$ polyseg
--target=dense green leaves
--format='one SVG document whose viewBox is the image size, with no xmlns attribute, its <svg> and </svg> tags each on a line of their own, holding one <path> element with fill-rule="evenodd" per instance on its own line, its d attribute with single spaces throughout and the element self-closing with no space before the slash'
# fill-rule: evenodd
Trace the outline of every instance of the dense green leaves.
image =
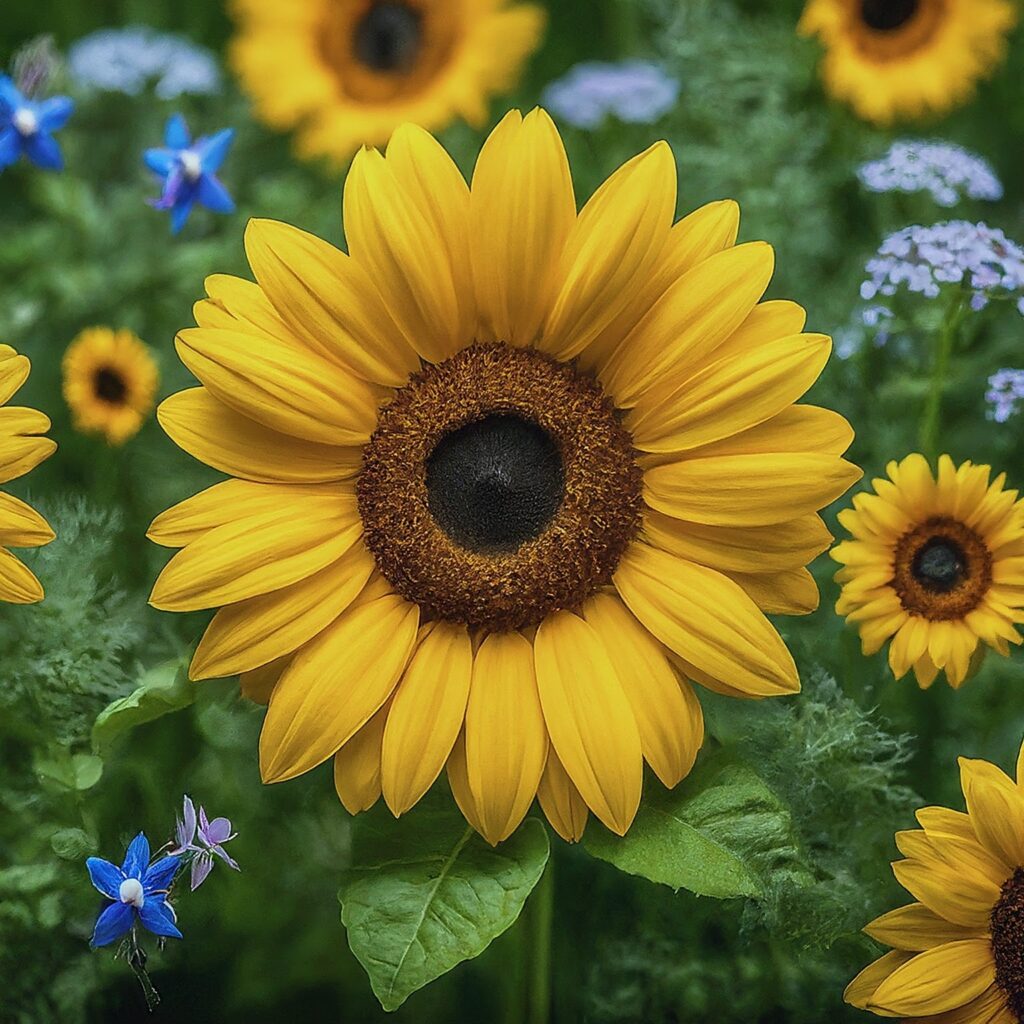
<svg viewBox="0 0 1024 1024">
<path fill-rule="evenodd" d="M 648 787 L 648 794 L 628 834 L 622 838 L 592 827 L 583 841 L 590 853 L 629 873 L 639 875 L 677 890 L 685 889 L 701 895 L 725 898 L 764 896 L 771 876 L 781 873 L 791 875 L 804 873 L 788 811 L 751 767 L 718 757 L 705 762 L 690 778 L 669 793 Z"/>
<path fill-rule="evenodd" d="M 372 817 L 357 821 L 353 863 L 340 888 L 341 914 L 353 952 L 366 970 L 376 996 L 387 1011 L 397 1009 L 408 996 L 463 961 L 475 957 L 517 920 L 527 897 L 542 875 L 550 852 L 546 832 L 541 822 L 530 819 L 509 839 L 494 849 L 468 827 L 449 801 L 420 808 L 398 822 Z"/>
</svg>

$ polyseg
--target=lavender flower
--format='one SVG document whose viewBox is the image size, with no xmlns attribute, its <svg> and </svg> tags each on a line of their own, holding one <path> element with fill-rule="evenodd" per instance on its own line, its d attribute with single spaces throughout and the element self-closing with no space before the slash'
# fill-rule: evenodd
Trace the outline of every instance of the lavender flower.
<svg viewBox="0 0 1024 1024">
<path fill-rule="evenodd" d="M 985 398 L 990 405 L 989 417 L 998 423 L 1004 423 L 1017 412 L 1017 406 L 1024 398 L 1024 369 L 1001 369 L 989 377 Z"/>
<path fill-rule="evenodd" d="M 867 303 L 879 297 L 893 297 L 901 288 L 931 298 L 938 297 L 946 285 L 957 285 L 970 290 L 972 308 L 979 310 L 995 297 L 1016 301 L 1024 317 L 1024 254 L 1024 250 L 998 229 L 965 221 L 948 221 L 928 227 L 911 226 L 888 236 L 866 267 L 868 276 L 861 286 L 861 296 Z"/>
<path fill-rule="evenodd" d="M 596 62 L 579 63 L 560 79 L 548 85 L 544 92 L 542 104 L 559 118 L 576 127 L 590 129 L 598 127 L 611 115 L 626 123 L 654 123 L 676 104 L 680 90 L 679 81 L 665 73 L 657 64 L 641 61 L 629 61 L 616 64 Z"/>
<path fill-rule="evenodd" d="M 865 188 L 874 193 L 902 192 L 907 194 L 927 191 L 940 206 L 951 207 L 964 198 L 997 202 L 1003 195 L 1003 188 L 990 165 L 982 158 L 955 144 L 942 141 L 901 140 L 894 143 L 882 158 L 864 164 L 858 170 L 858 177 Z"/>
<path fill-rule="evenodd" d="M 186 795 L 183 802 L 183 814 L 176 827 L 177 846 L 171 851 L 172 855 L 194 854 L 191 872 L 191 890 L 195 891 L 207 878 L 213 866 L 213 856 L 218 856 L 233 870 L 239 871 L 240 867 L 223 848 L 223 844 L 235 838 L 229 818 L 219 817 L 209 821 L 204 807 L 199 808 L 198 824 L 194 805 L 190 797 Z"/>
</svg>

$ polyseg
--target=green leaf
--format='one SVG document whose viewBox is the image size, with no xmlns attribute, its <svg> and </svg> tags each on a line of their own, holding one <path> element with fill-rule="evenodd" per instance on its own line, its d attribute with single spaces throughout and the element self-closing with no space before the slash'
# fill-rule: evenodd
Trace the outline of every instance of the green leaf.
<svg viewBox="0 0 1024 1024">
<path fill-rule="evenodd" d="M 138 688 L 127 696 L 111 703 L 97 717 L 92 730 L 93 751 L 100 756 L 106 756 L 117 738 L 131 729 L 191 705 L 195 698 L 195 690 L 187 675 L 186 662 L 181 659 L 175 659 L 152 669 L 143 675 Z"/>
<path fill-rule="evenodd" d="M 598 828 L 588 830 L 583 844 L 590 853 L 627 872 L 667 886 L 717 898 L 760 897 L 777 877 L 810 881 L 798 850 L 789 813 L 765 783 L 749 766 L 713 756 L 672 792 L 660 791 L 647 797 L 627 835 L 621 838 Z"/>
<path fill-rule="evenodd" d="M 62 859 L 74 861 L 82 860 L 96 852 L 97 846 L 95 839 L 82 829 L 70 827 L 60 829 L 53 833 L 50 839 L 51 846 L 55 853 Z"/>
<path fill-rule="evenodd" d="M 63 788 L 82 791 L 92 788 L 101 778 L 103 771 L 103 761 L 93 754 L 83 753 L 72 754 L 66 750 L 51 748 L 47 753 L 38 755 L 33 762 L 34 768 L 42 781 L 55 782 Z"/>
<path fill-rule="evenodd" d="M 494 849 L 475 833 L 446 799 L 443 806 L 427 805 L 395 822 L 383 814 L 366 816 L 355 824 L 353 865 L 344 878 L 339 894 L 342 922 L 347 929 L 350 947 L 368 974 L 374 992 L 385 1010 L 396 1010 L 408 996 L 466 960 L 477 956 L 518 918 L 527 897 L 542 876 L 550 852 L 546 831 L 540 822 L 530 818 L 507 840 Z"/>
</svg>

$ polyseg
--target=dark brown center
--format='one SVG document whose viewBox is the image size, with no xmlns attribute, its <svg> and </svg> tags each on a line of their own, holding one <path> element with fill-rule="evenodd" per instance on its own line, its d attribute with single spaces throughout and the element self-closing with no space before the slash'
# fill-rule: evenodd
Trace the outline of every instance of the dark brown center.
<svg viewBox="0 0 1024 1024">
<path fill-rule="evenodd" d="M 961 619 L 979 605 L 992 583 L 992 560 L 986 544 L 975 532 L 960 522 L 949 517 L 934 517 L 904 534 L 897 543 L 894 562 L 894 586 L 905 610 L 933 621 Z"/>
<path fill-rule="evenodd" d="M 110 404 L 119 405 L 123 403 L 128 392 L 123 377 L 113 369 L 105 367 L 96 372 L 94 378 L 94 392 L 97 398 Z"/>
<path fill-rule="evenodd" d="M 369 9 L 356 23 L 353 37 L 353 51 L 358 61 L 373 71 L 383 74 L 400 74 L 409 72 L 415 64 L 423 41 L 422 14 L 406 4 L 392 0 L 378 0 Z"/>
<path fill-rule="evenodd" d="M 429 618 L 441 618 L 495 631 L 534 625 L 556 610 L 575 607 L 608 582 L 640 526 L 642 478 L 630 437 L 597 382 L 533 350 L 494 344 L 473 346 L 414 376 L 381 413 L 376 430 L 364 452 L 364 467 L 358 482 L 359 506 L 368 545 L 382 574 Z"/>
<path fill-rule="evenodd" d="M 1012 877 L 1002 885 L 1001 895 L 991 914 L 990 923 L 991 942 L 996 974 L 996 983 L 1006 997 L 1008 1008 L 1018 1022 L 1024 1022 L 1024 870 L 1017 868 Z"/>
<path fill-rule="evenodd" d="M 880 32 L 896 31 L 904 26 L 917 14 L 921 0 L 860 0 L 862 20 L 870 29 Z"/>
</svg>

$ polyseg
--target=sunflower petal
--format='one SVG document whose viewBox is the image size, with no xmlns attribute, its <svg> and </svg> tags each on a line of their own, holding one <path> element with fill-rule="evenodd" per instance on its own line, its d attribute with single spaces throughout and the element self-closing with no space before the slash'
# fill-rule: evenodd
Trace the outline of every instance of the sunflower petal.
<svg viewBox="0 0 1024 1024">
<path fill-rule="evenodd" d="M 37 547 L 51 542 L 56 535 L 44 518 L 26 503 L 8 494 L 0 493 L 0 545 L 7 547 Z"/>
<path fill-rule="evenodd" d="M 348 812 L 353 815 L 369 809 L 377 802 L 381 795 L 381 756 L 382 740 L 390 705 L 386 703 L 334 755 L 334 783 L 339 799 Z"/>
<path fill-rule="evenodd" d="M 876 919 L 863 930 L 876 941 L 900 950 L 918 952 L 953 941 L 975 937 L 983 937 L 983 930 L 977 929 L 974 933 L 969 929 L 947 921 L 920 903 L 914 903 L 883 915 Z"/>
<path fill-rule="evenodd" d="M 567 842 L 577 842 L 581 839 L 586 827 L 589 812 L 585 802 L 566 772 L 555 752 L 552 748 L 548 754 L 547 764 L 539 785 L 537 795 L 541 806 L 553 829 Z"/>
<path fill-rule="evenodd" d="M 0 547 L 0 601 L 16 604 L 29 604 L 41 601 L 44 596 L 43 588 L 33 573 L 8 550 Z"/>
</svg>

